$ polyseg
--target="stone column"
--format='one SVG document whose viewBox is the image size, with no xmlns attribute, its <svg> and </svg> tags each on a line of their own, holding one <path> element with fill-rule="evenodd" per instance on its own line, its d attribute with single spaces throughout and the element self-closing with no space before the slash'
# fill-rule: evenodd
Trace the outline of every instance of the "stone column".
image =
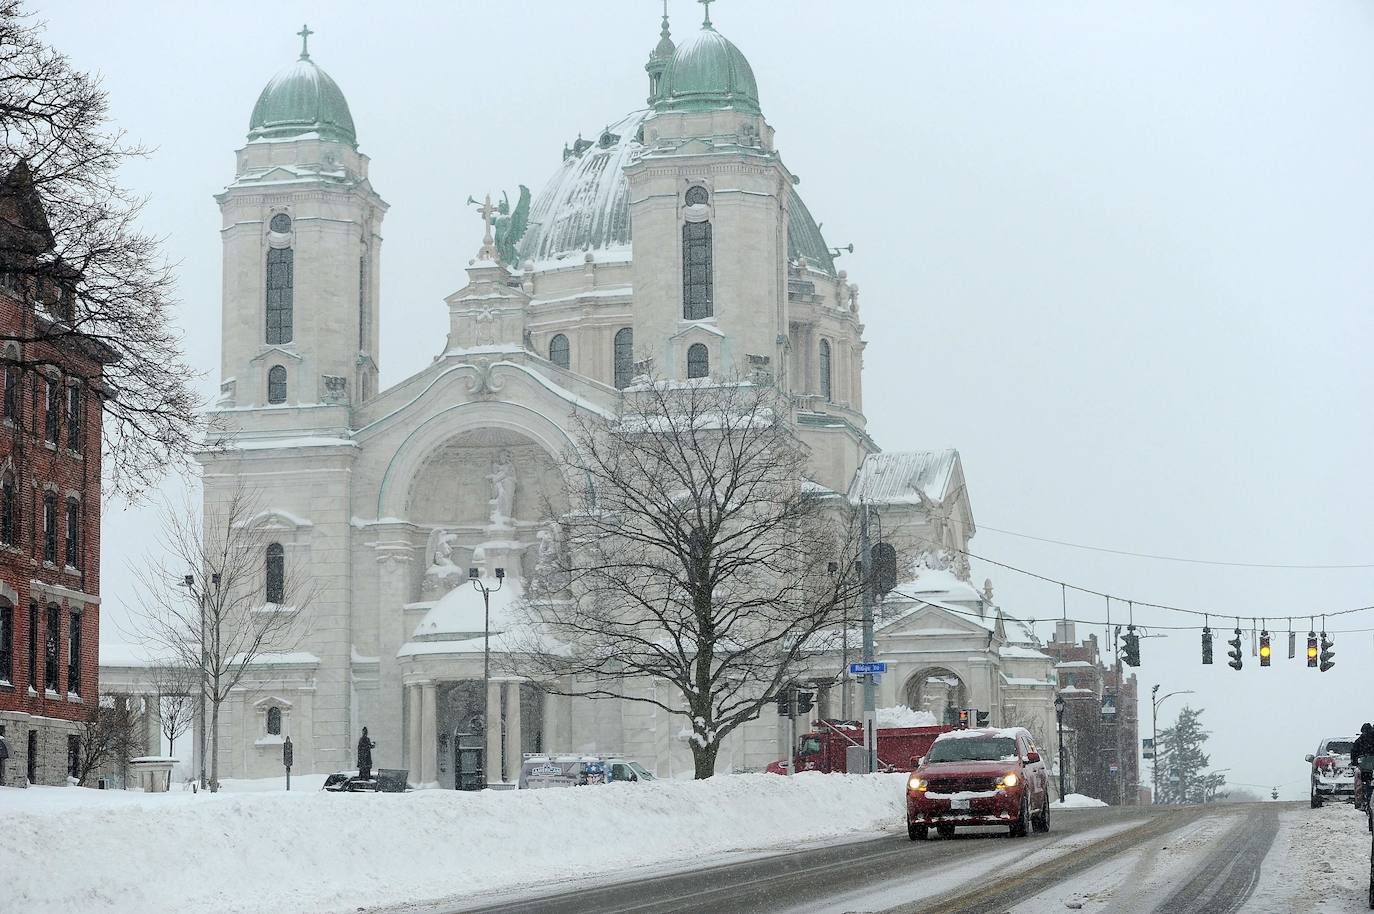
<svg viewBox="0 0 1374 914">
<path fill-rule="evenodd" d="M 163 755 L 162 746 L 162 739 L 161 720 L 158 695 L 154 694 L 144 696 L 145 706 L 146 738 L 146 754 L 152 756 L 159 756 Z"/>
<path fill-rule="evenodd" d="M 422 738 L 422 690 L 420 686 L 412 684 L 406 688 L 407 706 L 407 741 L 406 764 L 409 770 L 409 781 L 414 784 L 422 783 L 421 761 L 423 757 Z"/>
<path fill-rule="evenodd" d="M 437 713 L 435 684 L 430 680 L 419 685 L 422 699 L 421 718 L 420 762 L 421 780 L 422 784 L 431 784 L 437 782 Z"/>
<path fill-rule="evenodd" d="M 412 599 L 412 567 L 414 551 L 407 542 L 399 538 L 386 540 L 379 532 L 379 541 L 375 546 L 378 565 L 378 679 L 374 719 L 360 718 L 359 725 L 368 725 L 370 734 L 378 746 L 374 759 L 374 766 L 391 766 L 402 750 L 402 679 L 397 653 L 407 633 L 403 631 L 403 606 Z"/>
<path fill-rule="evenodd" d="M 493 678 L 487 682 L 486 711 L 485 760 L 484 776 L 487 783 L 499 781 L 501 777 L 501 708 L 500 680 Z"/>
<path fill-rule="evenodd" d="M 507 710 L 506 739 L 506 765 L 505 780 L 517 784 L 523 760 L 522 755 L 522 735 L 521 730 L 522 722 L 520 702 L 520 693 L 521 679 L 512 679 L 506 682 L 506 704 Z"/>
</svg>

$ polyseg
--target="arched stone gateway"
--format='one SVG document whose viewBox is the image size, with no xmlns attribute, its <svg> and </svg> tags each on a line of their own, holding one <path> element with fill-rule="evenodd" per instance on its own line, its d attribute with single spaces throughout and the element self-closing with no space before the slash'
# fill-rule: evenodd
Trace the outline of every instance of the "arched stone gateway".
<svg viewBox="0 0 1374 914">
<path fill-rule="evenodd" d="M 920 671 L 910 677 L 905 685 L 905 693 L 908 706 L 915 710 L 925 710 L 933 714 L 938 721 L 944 722 L 946 709 L 969 708 L 967 687 L 962 678 L 950 669 L 942 667 L 931 667 Z"/>
</svg>

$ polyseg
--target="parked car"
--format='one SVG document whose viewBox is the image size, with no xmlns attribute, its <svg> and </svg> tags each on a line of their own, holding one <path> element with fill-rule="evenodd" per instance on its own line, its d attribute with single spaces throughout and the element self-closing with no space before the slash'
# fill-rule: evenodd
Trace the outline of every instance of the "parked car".
<svg viewBox="0 0 1374 914">
<path fill-rule="evenodd" d="M 373 777 L 361 778 L 357 770 L 338 772 L 328 775 L 321 789 L 331 792 L 404 792 L 409 789 L 407 784 L 408 770 L 402 769 L 376 769 Z"/>
<path fill-rule="evenodd" d="M 938 736 L 907 780 L 907 821 L 910 840 L 925 840 L 932 825 L 941 837 L 951 837 L 958 826 L 1007 825 L 1010 837 L 1023 837 L 1031 830 L 1045 832 L 1049 831 L 1050 792 L 1048 772 L 1030 733 L 1024 728 L 955 730 Z"/>
<path fill-rule="evenodd" d="M 579 786 L 617 782 L 634 782 L 655 780 L 655 776 L 637 762 L 619 757 L 595 755 L 551 755 L 526 753 L 517 783 L 520 789 Z"/>
<path fill-rule="evenodd" d="M 1311 765 L 1311 808 L 1320 808 L 1326 800 L 1354 801 L 1356 770 L 1351 763 L 1351 753 L 1355 737 L 1337 737 L 1322 740 L 1315 754 L 1304 756 Z"/>
</svg>

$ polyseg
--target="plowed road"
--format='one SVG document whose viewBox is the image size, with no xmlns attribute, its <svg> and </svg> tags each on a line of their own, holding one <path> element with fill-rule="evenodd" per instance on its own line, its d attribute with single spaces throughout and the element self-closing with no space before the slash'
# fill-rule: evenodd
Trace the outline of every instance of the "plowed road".
<svg viewBox="0 0 1374 914">
<path fill-rule="evenodd" d="M 1271 803 L 1188 807 L 1137 807 L 1055 812 L 1050 833 L 1012 839 L 1004 829 L 963 830 L 953 838 L 910 842 L 904 832 L 781 853 L 762 851 L 755 857 L 691 869 L 635 874 L 634 861 L 626 860 L 626 880 L 569 884 L 484 898 L 465 907 L 414 908 L 417 914 L 674 914 L 713 912 L 744 914 L 1030 914 L 1087 907 L 1110 896 L 1110 910 L 1124 914 L 1228 914 L 1241 908 L 1252 892 L 1277 829 L 1278 811 L 1296 805 Z"/>
</svg>

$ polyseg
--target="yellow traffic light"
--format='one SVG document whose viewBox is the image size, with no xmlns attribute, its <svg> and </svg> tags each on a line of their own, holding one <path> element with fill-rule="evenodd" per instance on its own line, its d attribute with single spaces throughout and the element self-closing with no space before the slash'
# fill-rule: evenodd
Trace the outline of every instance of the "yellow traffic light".
<svg viewBox="0 0 1374 914">
<path fill-rule="evenodd" d="M 1318 647 L 1314 644 L 1309 646 L 1307 650 L 1307 657 L 1315 659 L 1318 655 Z"/>
<path fill-rule="evenodd" d="M 1260 656 L 1267 659 L 1271 656 L 1272 652 L 1270 645 L 1266 644 L 1261 646 L 1260 651 Z"/>
</svg>

